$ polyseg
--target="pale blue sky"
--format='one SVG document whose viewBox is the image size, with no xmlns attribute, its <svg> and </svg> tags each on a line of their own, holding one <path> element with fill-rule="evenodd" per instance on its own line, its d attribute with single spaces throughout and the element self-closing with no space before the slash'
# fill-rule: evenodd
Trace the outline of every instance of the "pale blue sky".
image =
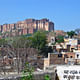
<svg viewBox="0 0 80 80">
<path fill-rule="evenodd" d="M 0 24 L 9 23 L 15 23 L 15 22 L 29 18 L 41 19 L 42 18 L 47 18 L 54 22 L 55 24 L 55 29 L 61 30 L 65 30 L 65 31 L 69 30 L 73 30 L 77 28 L 80 28 L 80 0 L 0 0 Z"/>
</svg>

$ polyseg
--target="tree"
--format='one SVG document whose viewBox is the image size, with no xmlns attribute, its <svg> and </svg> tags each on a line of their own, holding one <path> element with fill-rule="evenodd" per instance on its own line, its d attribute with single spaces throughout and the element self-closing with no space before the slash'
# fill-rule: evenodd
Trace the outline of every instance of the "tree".
<svg viewBox="0 0 80 80">
<path fill-rule="evenodd" d="M 27 61 L 25 67 L 23 71 L 23 76 L 21 80 L 33 80 L 33 68 L 30 64 L 29 66 L 29 62 L 28 64 Z M 26 74 L 27 74 L 27 75 L 26 76 Z"/>
<path fill-rule="evenodd" d="M 18 38 L 14 39 L 12 45 L 11 45 L 12 46 L 12 49 L 11 49 L 12 51 L 14 53 L 17 60 L 17 70 L 19 74 L 21 68 L 21 70 L 24 69 L 24 65 L 26 63 L 29 54 L 32 51 L 30 50 L 30 40 L 27 39 L 27 37 L 18 37 Z M 32 53 L 33 54 L 33 53 Z M 21 61 L 21 62 L 20 62 Z M 21 64 L 20 64 L 21 63 Z"/>
<path fill-rule="evenodd" d="M 64 42 L 64 36 L 59 35 L 59 36 L 56 37 L 56 41 L 57 43 L 61 43 Z"/>
<path fill-rule="evenodd" d="M 52 47 L 50 46 L 44 46 L 46 47 L 42 48 L 41 52 L 43 56 L 48 57 L 48 53 L 52 53 L 53 51 Z"/>
<path fill-rule="evenodd" d="M 33 36 L 32 41 L 32 46 L 40 51 L 42 49 L 46 46 L 47 43 L 46 38 L 46 34 L 45 36 L 44 32 L 41 32 L 40 31 L 36 32 Z"/>
<path fill-rule="evenodd" d="M 33 38 L 21 37 L 17 37 L 19 38 L 15 38 L 12 43 L 11 46 L 11 48 L 7 48 L 7 51 L 12 54 L 14 54 L 13 57 L 15 57 L 17 62 L 16 61 L 17 65 L 16 66 L 18 73 L 22 70 L 24 69 L 24 67 L 25 63 L 31 61 L 27 58 L 29 58 L 33 56 L 38 54 L 38 51 L 35 49 L 31 47 L 31 39 Z"/>
<path fill-rule="evenodd" d="M 45 75 L 44 78 L 46 80 L 51 80 L 49 75 Z"/>
<path fill-rule="evenodd" d="M 0 46 L 3 46 L 7 44 L 7 41 L 4 39 L 0 39 Z"/>
<path fill-rule="evenodd" d="M 71 38 L 76 34 L 75 31 L 69 31 L 71 32 L 67 32 L 69 38 L 70 37 Z"/>
<path fill-rule="evenodd" d="M 32 39 L 31 37 L 29 38 L 23 36 L 21 37 L 17 37 L 12 39 L 11 37 L 11 39 L 7 39 L 7 42 L 5 39 L 1 39 L 0 42 L 1 48 L 2 46 L 1 53 L 2 58 L 4 61 L 4 56 L 6 56 L 13 61 L 12 65 L 9 65 L 14 69 L 10 69 L 13 71 L 16 70 L 18 73 L 24 69 L 25 65 L 25 63 L 30 61 L 30 57 L 34 57 L 37 56 L 38 52 L 36 49 L 31 47 L 32 43 L 31 45 L 32 41 L 31 43 Z M 5 73 L 5 69 L 4 69 L 6 65 L 7 64 L 3 65 L 2 63 L 4 73 Z M 2 62 L 4 62 L 3 60 Z"/>
<path fill-rule="evenodd" d="M 6 53 L 5 54 L 5 49 L 4 48 L 6 47 L 7 43 L 8 42 L 4 39 L 0 39 L 0 56 L 2 59 L 2 63 L 1 61 L 0 66 L 2 66 L 2 70 L 4 73 L 5 75 L 5 68 L 4 57 Z"/>
<path fill-rule="evenodd" d="M 39 55 L 47 56 L 49 52 L 52 52 L 52 48 L 47 46 L 47 38 L 45 32 L 41 31 L 43 32 L 39 31 L 35 33 L 32 38 L 32 47 L 37 49 L 39 51 Z"/>
</svg>

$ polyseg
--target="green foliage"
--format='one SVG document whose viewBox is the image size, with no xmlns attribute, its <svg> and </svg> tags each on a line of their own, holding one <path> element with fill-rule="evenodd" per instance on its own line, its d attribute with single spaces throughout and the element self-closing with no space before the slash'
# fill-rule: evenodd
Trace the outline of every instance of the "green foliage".
<svg viewBox="0 0 80 80">
<path fill-rule="evenodd" d="M 18 37 L 11 39 L 12 40 L 8 42 L 11 42 L 11 45 L 15 48 L 25 48 L 29 47 L 30 48 L 34 48 L 38 50 L 39 54 L 39 55 L 48 56 L 46 55 L 50 52 L 52 52 L 52 48 L 47 46 L 47 42 L 46 33 L 42 31 L 43 32 L 37 31 L 39 32 L 34 33 L 33 36 L 28 37 L 24 36 Z M 10 40 L 10 39 L 9 38 L 9 40 Z"/>
<path fill-rule="evenodd" d="M 46 34 L 43 30 L 42 32 L 40 31 L 39 31 L 35 33 L 32 38 L 28 38 L 32 41 L 32 47 L 37 49 L 39 51 L 39 55 L 47 56 L 49 52 L 52 52 L 52 48 L 47 46 L 47 39 Z"/>
<path fill-rule="evenodd" d="M 2 32 L 0 30 L 0 35 L 2 35 Z"/>
<path fill-rule="evenodd" d="M 46 37 L 45 33 L 39 31 L 37 32 L 33 35 L 32 42 L 32 46 L 40 51 L 40 50 L 46 46 L 47 40 L 46 42 Z"/>
<path fill-rule="evenodd" d="M 30 66 L 29 63 L 26 63 L 25 68 L 23 71 L 23 76 L 21 80 L 33 80 L 33 73 L 32 75 L 33 71 L 33 67 Z"/>
<path fill-rule="evenodd" d="M 30 40 L 26 39 L 28 38 L 23 36 L 21 37 L 15 38 L 13 41 L 12 45 L 16 48 L 25 48 L 30 46 Z"/>
<path fill-rule="evenodd" d="M 50 75 L 45 75 L 44 80 L 51 80 L 49 76 Z"/>
<path fill-rule="evenodd" d="M 57 43 L 61 43 L 64 42 L 64 36 L 59 35 L 59 36 L 56 37 L 56 41 Z"/>
<path fill-rule="evenodd" d="M 32 35 L 33 34 L 28 34 L 26 35 L 22 35 L 26 37 L 31 37 Z"/>
<path fill-rule="evenodd" d="M 6 45 L 7 43 L 8 42 L 4 39 L 0 39 L 0 47 L 2 45 Z"/>
<path fill-rule="evenodd" d="M 67 32 L 68 36 L 71 38 L 76 34 L 75 31 L 69 31 L 71 32 Z"/>
<path fill-rule="evenodd" d="M 43 56 L 48 57 L 48 53 L 52 53 L 53 51 L 52 47 L 51 46 L 48 46 L 44 47 L 41 51 L 42 55 L 45 55 Z"/>
<path fill-rule="evenodd" d="M 53 45 L 57 44 L 55 43 L 57 42 L 53 43 L 51 44 Z"/>
<path fill-rule="evenodd" d="M 47 46 L 47 39 L 46 34 L 43 30 L 41 33 L 41 31 L 37 31 L 39 32 L 36 32 L 33 36 L 31 40 L 32 40 L 32 47 L 37 49 L 39 51 L 39 55 L 47 56 L 48 52 L 52 52 L 52 48 Z"/>
<path fill-rule="evenodd" d="M 49 31 L 44 31 L 45 34 L 49 34 Z"/>
</svg>

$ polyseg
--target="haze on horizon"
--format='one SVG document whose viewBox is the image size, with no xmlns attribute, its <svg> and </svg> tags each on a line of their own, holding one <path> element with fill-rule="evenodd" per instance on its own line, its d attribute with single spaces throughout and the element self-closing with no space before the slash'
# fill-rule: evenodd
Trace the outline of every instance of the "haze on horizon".
<svg viewBox="0 0 80 80">
<path fill-rule="evenodd" d="M 24 20 L 28 18 L 32 18 L 37 19 L 47 18 L 51 21 L 53 21 L 55 25 L 55 29 L 57 30 L 61 30 L 68 31 L 73 30 L 80 27 L 80 0 L 1 0 L 0 3 L 1 3 L 0 6 L 0 24 L 11 23 L 15 23 L 15 22 Z"/>
</svg>

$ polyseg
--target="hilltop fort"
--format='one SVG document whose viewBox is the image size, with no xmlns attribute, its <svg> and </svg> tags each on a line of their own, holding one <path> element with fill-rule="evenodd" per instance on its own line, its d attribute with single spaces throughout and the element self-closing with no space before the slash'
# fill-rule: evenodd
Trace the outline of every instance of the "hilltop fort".
<svg viewBox="0 0 80 80">
<path fill-rule="evenodd" d="M 23 21 L 18 21 L 17 23 L 11 24 L 6 24 L 0 25 L 0 32 L 2 33 L 6 33 L 5 36 L 9 36 L 9 32 L 11 36 L 21 35 L 32 34 L 37 31 L 40 30 L 49 31 L 53 31 L 54 29 L 54 23 L 50 21 L 48 20 L 50 19 L 45 19 L 47 18 L 39 20 L 33 19 L 27 19 Z"/>
</svg>

